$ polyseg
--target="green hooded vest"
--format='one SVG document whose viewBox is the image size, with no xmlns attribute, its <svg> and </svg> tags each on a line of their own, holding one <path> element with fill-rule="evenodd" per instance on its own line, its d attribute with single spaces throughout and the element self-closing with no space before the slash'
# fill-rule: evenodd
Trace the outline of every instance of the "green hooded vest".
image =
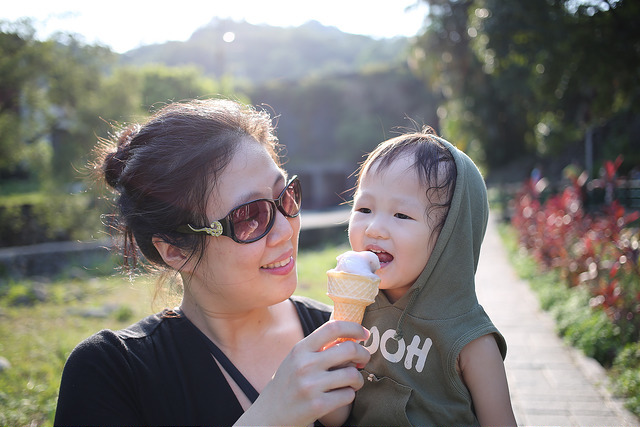
<svg viewBox="0 0 640 427">
<path fill-rule="evenodd" d="M 372 333 L 365 345 L 372 354 L 371 360 L 361 372 L 365 381 L 364 387 L 357 392 L 348 425 L 375 426 L 479 426 L 469 392 L 462 382 L 456 368 L 458 355 L 465 345 L 484 335 L 494 334 L 503 358 L 506 356 L 506 342 L 476 299 L 474 279 L 483 238 L 486 230 L 489 208 L 485 183 L 476 166 L 469 157 L 446 141 L 438 138 L 453 155 L 457 169 L 457 179 L 452 201 L 445 223 L 426 266 L 406 295 L 392 305 L 381 291 L 365 313 L 363 324 Z"/>
</svg>

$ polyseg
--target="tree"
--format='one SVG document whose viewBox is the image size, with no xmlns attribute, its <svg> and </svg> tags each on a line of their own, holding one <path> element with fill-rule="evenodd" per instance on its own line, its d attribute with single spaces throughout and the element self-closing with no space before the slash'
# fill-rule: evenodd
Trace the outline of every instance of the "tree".
<svg viewBox="0 0 640 427">
<path fill-rule="evenodd" d="M 56 172 L 53 176 L 54 181 L 61 183 L 71 182 L 77 180 L 77 170 L 85 164 L 88 155 L 96 141 L 96 133 L 106 125 L 101 118 L 104 106 L 101 89 L 108 69 L 115 64 L 117 57 L 110 49 L 97 45 L 84 45 L 74 35 L 60 34 L 54 38 L 42 43 L 50 47 L 45 76 L 47 84 L 47 97 L 49 105 L 46 111 L 48 135 L 52 149 L 51 168 Z"/>
<path fill-rule="evenodd" d="M 141 88 L 142 102 L 145 107 L 150 107 L 157 103 L 164 103 L 194 98 L 209 97 L 222 95 L 220 86 L 216 81 L 209 77 L 205 77 L 201 69 L 195 66 L 188 66 L 170 67 L 152 64 L 143 66 L 139 70 L 142 85 Z"/>
<path fill-rule="evenodd" d="M 83 154 L 94 140 L 91 136 L 99 120 L 94 114 L 96 106 L 95 96 L 105 70 L 115 58 L 115 54 L 105 47 L 84 45 L 73 35 L 60 33 L 45 42 L 34 39 L 35 32 L 29 20 L 22 20 L 14 23 L 1 22 L 0 30 L 0 173 L 6 177 L 19 177 L 43 182 L 54 181 L 68 181 L 75 173 L 71 165 Z"/>
<path fill-rule="evenodd" d="M 45 68 L 43 59 L 46 55 L 46 48 L 34 39 L 35 31 L 29 21 L 24 20 L 13 23 L 0 22 L 0 176 L 24 175 L 32 164 L 41 164 L 48 155 L 38 148 L 40 139 L 44 134 L 44 119 L 38 112 L 45 101 L 43 90 L 42 70 Z"/>
<path fill-rule="evenodd" d="M 460 1 L 426 0 L 430 4 L 429 25 L 426 32 L 416 43 L 413 54 L 414 67 L 442 94 L 443 102 L 440 111 L 443 127 L 454 140 L 478 141 L 489 165 L 495 167 L 522 155 L 550 156 L 560 154 L 595 127 L 602 127 L 620 115 L 636 109 L 640 79 L 640 31 L 636 23 L 640 16 L 640 4 L 627 0 L 532 0 L 524 2 L 506 2 L 495 0 L 474 0 Z"/>
<path fill-rule="evenodd" d="M 516 68 L 522 68 L 528 88 L 526 98 L 531 103 L 528 124 L 534 137 L 536 151 L 542 154 L 557 154 L 569 143 L 579 139 L 592 128 L 604 125 L 618 114 L 633 107 L 638 97 L 640 85 L 640 30 L 637 25 L 640 14 L 640 4 L 626 0 L 616 1 L 540 1 L 519 2 L 506 9 L 503 3 L 492 0 L 485 0 L 487 19 L 478 20 L 478 32 L 484 35 L 484 43 L 477 43 L 477 53 L 494 52 L 493 72 L 501 80 Z"/>
<path fill-rule="evenodd" d="M 32 24 L 26 20 L 13 23 L 0 23 L 0 176 L 27 179 L 41 182 L 68 183 L 78 179 L 78 169 L 82 169 L 98 137 L 110 133 L 112 123 L 135 121 L 148 114 L 157 103 L 164 103 L 190 98 L 231 95 L 232 85 L 227 80 L 222 84 L 203 76 L 200 70 L 194 66 L 176 67 L 150 65 L 140 68 L 116 66 L 118 55 L 101 45 L 84 45 L 75 34 L 58 33 L 46 41 L 35 40 Z"/>
<path fill-rule="evenodd" d="M 434 91 L 440 94 L 442 101 L 438 110 L 443 135 L 469 153 L 478 163 L 485 163 L 489 167 L 496 167 L 513 158 L 523 155 L 526 151 L 524 136 L 526 132 L 525 105 L 514 102 L 513 94 L 520 90 L 518 73 L 500 81 L 489 72 L 486 64 L 491 58 L 480 58 L 474 49 L 474 39 L 477 35 L 471 25 L 471 21 L 479 8 L 476 1 L 452 1 L 434 0 L 428 2 L 430 6 L 427 31 L 416 41 L 411 59 L 414 69 L 426 80 Z"/>
</svg>

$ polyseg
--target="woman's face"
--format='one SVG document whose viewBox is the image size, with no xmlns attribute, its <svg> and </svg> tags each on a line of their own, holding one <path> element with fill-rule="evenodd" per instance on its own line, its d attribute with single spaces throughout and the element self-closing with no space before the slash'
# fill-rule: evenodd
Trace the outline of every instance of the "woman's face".
<svg viewBox="0 0 640 427">
<path fill-rule="evenodd" d="M 186 281 L 184 299 L 194 298 L 194 302 L 207 310 L 219 313 L 233 313 L 272 305 L 285 300 L 295 291 L 297 283 L 296 263 L 301 217 L 287 218 L 277 210 L 274 226 L 268 234 L 260 240 L 243 245 L 225 236 L 214 237 L 208 236 L 203 260 Z M 287 183 L 286 173 L 278 167 L 265 148 L 251 139 L 245 139 L 240 144 L 229 165 L 224 169 L 210 195 L 207 206 L 207 215 L 210 221 L 221 219 L 237 206 L 250 201 L 262 198 L 277 199 Z"/>
</svg>

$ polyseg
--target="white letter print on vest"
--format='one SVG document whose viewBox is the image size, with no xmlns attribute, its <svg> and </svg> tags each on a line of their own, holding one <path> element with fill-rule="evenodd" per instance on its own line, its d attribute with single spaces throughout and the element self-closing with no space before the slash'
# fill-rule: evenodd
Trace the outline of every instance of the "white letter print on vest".
<svg viewBox="0 0 640 427">
<path fill-rule="evenodd" d="M 370 330 L 371 334 L 369 340 L 365 343 L 365 347 L 372 355 L 378 350 L 386 360 L 392 363 L 399 363 L 404 357 L 404 365 L 405 369 L 410 370 L 414 367 L 417 372 L 422 372 L 425 365 L 428 354 L 432 345 L 432 340 L 428 337 L 422 344 L 419 336 L 415 335 L 408 347 L 403 338 L 397 341 L 393 339 L 396 331 L 392 329 L 387 330 L 381 335 L 377 327 L 373 326 Z M 413 364 L 415 359 L 415 367 Z"/>
</svg>

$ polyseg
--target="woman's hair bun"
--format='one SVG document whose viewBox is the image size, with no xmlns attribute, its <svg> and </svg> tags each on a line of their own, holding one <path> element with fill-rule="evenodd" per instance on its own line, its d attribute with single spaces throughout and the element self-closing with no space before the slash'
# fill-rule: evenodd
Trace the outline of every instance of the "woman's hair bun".
<svg viewBox="0 0 640 427">
<path fill-rule="evenodd" d="M 115 152 L 110 152 L 105 155 L 103 165 L 103 169 L 106 182 L 113 188 L 117 188 L 123 171 L 130 156 L 131 142 L 139 130 L 137 126 L 131 126 L 126 128 L 118 135 L 117 144 L 117 148 Z"/>
</svg>

